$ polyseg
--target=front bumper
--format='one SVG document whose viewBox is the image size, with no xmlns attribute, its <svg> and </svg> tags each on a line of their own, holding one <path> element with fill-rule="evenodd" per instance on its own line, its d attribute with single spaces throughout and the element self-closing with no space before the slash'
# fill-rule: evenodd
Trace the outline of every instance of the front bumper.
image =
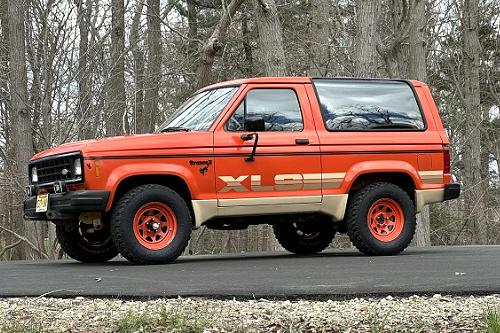
<svg viewBox="0 0 500 333">
<path fill-rule="evenodd" d="M 49 220 L 54 221 L 78 219 L 81 212 L 103 212 L 105 211 L 110 192 L 106 191 L 86 190 L 80 190 L 78 191 L 72 191 L 60 194 L 49 194 L 49 203 L 47 212 L 36 212 L 36 196 L 31 196 L 24 201 L 24 214 L 26 219 L 39 220 Z"/>
</svg>

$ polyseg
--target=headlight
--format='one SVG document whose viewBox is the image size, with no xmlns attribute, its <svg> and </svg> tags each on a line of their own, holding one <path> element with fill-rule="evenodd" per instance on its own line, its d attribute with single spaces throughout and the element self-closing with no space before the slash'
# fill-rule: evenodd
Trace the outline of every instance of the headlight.
<svg viewBox="0 0 500 333">
<path fill-rule="evenodd" d="M 74 162 L 74 172 L 75 176 L 81 176 L 82 174 L 82 167 L 81 160 L 80 158 L 76 158 Z"/>
<path fill-rule="evenodd" d="M 36 167 L 32 167 L 31 172 L 31 178 L 32 182 L 36 183 L 37 181 L 38 183 L 38 178 L 37 169 Z"/>
</svg>

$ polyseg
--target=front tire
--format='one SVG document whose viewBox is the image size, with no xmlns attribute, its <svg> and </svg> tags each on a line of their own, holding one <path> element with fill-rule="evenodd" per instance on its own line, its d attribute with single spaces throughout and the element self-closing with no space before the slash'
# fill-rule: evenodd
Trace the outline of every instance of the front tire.
<svg viewBox="0 0 500 333">
<path fill-rule="evenodd" d="M 69 228 L 62 224 L 56 226 L 56 235 L 59 243 L 63 251 L 70 257 L 78 261 L 86 263 L 106 262 L 117 256 L 118 252 L 112 241 L 109 229 L 109 224 L 105 224 L 101 230 L 95 230 L 93 226 L 78 222 L 76 225 Z"/>
<path fill-rule="evenodd" d="M 174 191 L 167 187 L 155 184 L 148 184 L 136 187 L 125 194 L 117 203 L 112 215 L 111 230 L 113 241 L 123 257 L 136 264 L 158 264 L 171 263 L 181 255 L 187 245 L 190 238 L 192 228 L 191 215 L 185 201 Z"/>
<path fill-rule="evenodd" d="M 389 183 L 381 182 L 369 185 L 355 194 L 349 201 L 347 211 L 347 232 L 352 243 L 358 250 L 368 255 L 393 255 L 402 252 L 410 243 L 415 232 L 416 224 L 415 210 L 413 202 L 409 196 L 403 189 L 396 185 Z"/>
<path fill-rule="evenodd" d="M 288 251 L 297 254 L 305 255 L 319 253 L 328 247 L 334 238 L 336 231 L 334 224 L 330 221 L 299 221 L 292 223 L 279 223 L 273 225 L 274 234 L 280 245 Z"/>
</svg>

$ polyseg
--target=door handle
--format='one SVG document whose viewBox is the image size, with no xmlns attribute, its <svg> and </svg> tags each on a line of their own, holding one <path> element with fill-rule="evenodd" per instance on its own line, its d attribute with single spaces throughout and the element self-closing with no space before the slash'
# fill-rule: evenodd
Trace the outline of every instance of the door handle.
<svg viewBox="0 0 500 333">
<path fill-rule="evenodd" d="M 295 138 L 295 143 L 298 145 L 309 145 L 310 141 L 309 143 L 309 139 L 305 139 L 297 138 L 296 140 Z"/>
</svg>

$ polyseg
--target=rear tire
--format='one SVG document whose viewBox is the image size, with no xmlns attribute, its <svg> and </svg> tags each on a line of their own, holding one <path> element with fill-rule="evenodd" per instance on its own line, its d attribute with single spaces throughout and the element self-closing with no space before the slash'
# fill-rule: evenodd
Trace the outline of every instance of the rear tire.
<svg viewBox="0 0 500 333">
<path fill-rule="evenodd" d="M 158 264 L 171 263 L 181 255 L 187 245 L 190 238 L 192 227 L 192 221 L 190 211 L 182 197 L 170 188 L 156 184 L 146 184 L 132 189 L 119 199 L 113 211 L 111 225 L 112 239 L 121 255 L 132 262 L 138 264 Z"/>
<path fill-rule="evenodd" d="M 415 232 L 416 225 L 415 210 L 413 202 L 407 193 L 400 187 L 390 183 L 382 182 L 369 185 L 355 194 L 349 201 L 347 211 L 347 232 L 352 243 L 358 250 L 368 255 L 393 255 L 402 252 L 410 243 Z"/>
<path fill-rule="evenodd" d="M 112 241 L 109 228 L 109 224 L 105 224 L 102 230 L 95 231 L 92 225 L 89 225 L 78 222 L 77 226 L 73 227 L 72 229 L 68 229 L 63 225 L 56 225 L 56 235 L 59 243 L 63 251 L 70 257 L 78 261 L 86 263 L 105 262 L 117 256 L 118 252 Z M 93 233 L 89 231 L 93 229 Z"/>
<path fill-rule="evenodd" d="M 298 221 L 293 223 L 281 223 L 273 225 L 274 234 L 280 245 L 288 251 L 297 254 L 305 255 L 319 253 L 328 247 L 334 238 L 336 231 L 334 224 L 330 221 L 323 221 L 319 222 L 309 221 Z"/>
</svg>

